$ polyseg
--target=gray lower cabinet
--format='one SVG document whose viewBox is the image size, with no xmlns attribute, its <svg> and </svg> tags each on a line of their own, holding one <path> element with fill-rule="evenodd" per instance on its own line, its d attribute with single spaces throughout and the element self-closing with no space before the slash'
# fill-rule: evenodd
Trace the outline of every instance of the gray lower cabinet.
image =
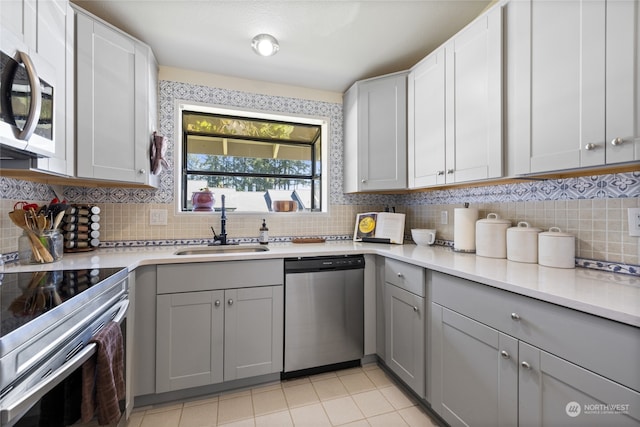
<svg viewBox="0 0 640 427">
<path fill-rule="evenodd" d="M 425 340 L 426 336 L 424 284 L 424 270 L 419 267 L 393 260 L 387 259 L 385 265 L 384 305 L 385 327 L 385 363 L 393 372 L 421 397 L 425 398 Z"/>
<path fill-rule="evenodd" d="M 596 427 L 605 426 L 628 427 L 640 425 L 640 393 L 630 389 L 542 350 L 521 341 L 519 345 L 519 402 L 518 409 L 520 426 L 574 426 L 579 427 L 590 426 Z M 629 371 L 629 375 L 638 375 L 638 365 Z"/>
<path fill-rule="evenodd" d="M 432 302 L 431 309 L 431 377 L 430 382 L 432 407 L 450 426 L 479 426 L 512 427 L 517 425 L 518 370 L 513 358 L 517 360 L 518 344 L 516 339 Z"/>
<path fill-rule="evenodd" d="M 284 271 L 282 259 L 160 265 L 157 268 L 155 338 L 155 382 L 154 393 L 159 393 L 231 381 L 239 379 L 281 372 L 283 359 Z"/>
<path fill-rule="evenodd" d="M 434 272 L 431 279 L 432 298 L 430 318 L 429 390 L 431 407 L 452 426 L 568 426 L 638 425 L 640 421 L 640 394 L 637 389 L 639 346 L 639 329 L 451 276 Z"/>
<path fill-rule="evenodd" d="M 157 296 L 156 393 L 196 387 L 282 371 L 283 331 L 283 286 L 266 286 L 248 288 L 163 294 Z"/>
</svg>

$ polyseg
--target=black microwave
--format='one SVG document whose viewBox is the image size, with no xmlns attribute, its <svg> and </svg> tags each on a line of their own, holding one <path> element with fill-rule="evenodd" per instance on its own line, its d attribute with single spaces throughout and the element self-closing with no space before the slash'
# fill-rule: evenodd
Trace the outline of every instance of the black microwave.
<svg viewBox="0 0 640 427">
<path fill-rule="evenodd" d="M 2 151 L 2 157 L 18 158 L 23 157 L 48 157 L 55 154 L 54 127 L 54 87 L 39 75 L 30 56 L 25 52 L 17 50 L 11 54 L 0 50 L 0 140 Z"/>
</svg>

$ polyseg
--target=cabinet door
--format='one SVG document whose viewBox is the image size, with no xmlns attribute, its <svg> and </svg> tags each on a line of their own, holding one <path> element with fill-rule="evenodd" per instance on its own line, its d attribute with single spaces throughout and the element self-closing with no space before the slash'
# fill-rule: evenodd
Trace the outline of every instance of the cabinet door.
<svg viewBox="0 0 640 427">
<path fill-rule="evenodd" d="M 640 91 L 640 41 L 638 36 L 640 29 L 640 2 L 636 0 L 608 0 L 606 11 L 606 136 L 604 143 L 606 147 L 606 163 L 609 164 L 640 160 Z"/>
<path fill-rule="evenodd" d="M 157 295 L 156 393 L 164 392 L 218 383 L 223 381 L 224 334 L 224 306 L 223 301 L 225 296 L 223 291 L 197 292 Z"/>
<path fill-rule="evenodd" d="M 424 398 L 425 394 L 425 315 L 424 299 L 390 284 L 385 283 L 386 310 L 385 341 L 386 349 L 385 353 L 386 363 L 390 369 L 420 396 Z"/>
<path fill-rule="evenodd" d="M 516 339 L 434 303 L 431 303 L 431 345 L 429 349 L 431 364 L 429 385 L 430 389 L 432 408 L 452 426 L 517 426 L 518 370 L 518 347 Z"/>
<path fill-rule="evenodd" d="M 408 79 L 408 176 L 409 189 L 442 184 L 445 183 L 445 55 L 444 49 L 439 49 L 427 57 L 410 72 Z"/>
<path fill-rule="evenodd" d="M 519 425 L 526 426 L 636 426 L 640 423 L 640 393 L 620 385 L 571 363 L 523 342 L 519 342 L 519 349 Z"/>
<path fill-rule="evenodd" d="M 516 174 L 523 173 L 551 171 L 605 163 L 604 141 L 605 51 L 605 0 L 584 1 L 578 0 L 555 2 L 524 0 L 507 3 L 507 72 L 508 88 L 510 171 Z"/>
<path fill-rule="evenodd" d="M 358 166 L 361 191 L 392 189 L 406 189 L 406 159 L 407 145 L 406 130 L 406 74 L 402 74 L 370 80 L 362 83 L 359 89 L 358 98 L 358 131 L 359 135 Z"/>
<path fill-rule="evenodd" d="M 67 117 L 68 114 L 73 114 L 73 110 L 67 106 L 73 93 L 73 88 L 68 92 L 67 87 L 68 79 L 67 73 L 73 74 L 72 70 L 73 58 L 72 50 L 73 36 L 73 26 L 72 11 L 65 0 L 38 0 L 37 32 L 36 55 L 32 55 L 35 67 L 41 79 L 54 86 L 54 100 L 52 122 L 53 134 L 55 146 L 55 153 L 45 158 L 38 159 L 38 168 L 65 175 L 74 175 L 74 133 L 72 117 Z"/>
<path fill-rule="evenodd" d="M 24 50 L 35 45 L 37 34 L 37 0 L 2 0 L 0 3 L 0 31 L 2 36 L 0 39 L 0 47 L 5 42 L 9 41 L 13 44 L 22 45 L 19 49 Z"/>
<path fill-rule="evenodd" d="M 479 18 L 445 45 L 446 53 L 446 165 L 447 169 L 446 182 L 451 183 L 498 177 L 502 176 L 502 8 L 497 7 Z"/>
<path fill-rule="evenodd" d="M 226 290 L 224 294 L 225 300 L 225 340 L 224 355 L 225 359 L 224 374 L 225 381 L 278 372 L 282 371 L 283 353 L 283 286 L 268 286 L 262 287 Z"/>
<path fill-rule="evenodd" d="M 147 184 L 149 177 L 148 151 L 150 144 L 149 115 L 150 67 L 151 55 L 147 47 L 122 33 L 78 12 L 76 20 L 77 125 L 77 173 L 78 177 Z"/>
</svg>

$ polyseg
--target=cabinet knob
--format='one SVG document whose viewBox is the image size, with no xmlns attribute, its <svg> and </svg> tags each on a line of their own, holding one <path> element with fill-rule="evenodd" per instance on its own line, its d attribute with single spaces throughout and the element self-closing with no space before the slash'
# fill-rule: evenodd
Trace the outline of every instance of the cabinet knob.
<svg viewBox="0 0 640 427">
<path fill-rule="evenodd" d="M 229 299 L 228 301 L 228 305 L 230 306 L 233 305 L 233 301 L 234 303 L 233 299 Z"/>
<path fill-rule="evenodd" d="M 361 183 L 366 183 L 367 181 L 366 177 L 365 179 L 364 177 L 361 181 Z"/>
<path fill-rule="evenodd" d="M 505 359 L 510 359 L 510 355 L 507 351 L 503 350 L 500 353 L 501 357 Z"/>
<path fill-rule="evenodd" d="M 597 146 L 595 143 L 589 143 L 584 146 L 585 150 L 590 151 L 594 150 Z"/>
<path fill-rule="evenodd" d="M 611 144 L 614 146 L 622 145 L 624 142 L 624 140 L 622 138 L 618 137 L 611 141 Z"/>
<path fill-rule="evenodd" d="M 398 271 L 397 276 L 398 278 L 402 278 L 404 277 L 403 273 L 399 272 Z"/>
<path fill-rule="evenodd" d="M 453 174 L 455 170 L 453 169 L 447 169 L 447 174 Z"/>
<path fill-rule="evenodd" d="M 219 307 L 221 303 L 220 300 L 216 300 L 214 303 L 215 306 L 218 307 Z"/>
<path fill-rule="evenodd" d="M 531 365 L 528 362 L 524 361 L 522 363 L 521 361 L 521 366 L 525 369 L 529 370 L 531 369 Z"/>
<path fill-rule="evenodd" d="M 146 174 L 146 170 L 144 169 L 139 169 L 138 172 L 138 174 L 142 175 Z"/>
<path fill-rule="evenodd" d="M 512 314 L 511 312 L 511 317 L 514 321 L 518 321 L 520 320 L 520 316 L 517 313 L 513 312 Z"/>
<path fill-rule="evenodd" d="M 413 310 L 414 312 L 418 312 L 418 307 L 417 306 L 413 306 Z"/>
<path fill-rule="evenodd" d="M 437 170 L 437 175 L 440 176 L 444 175 L 445 173 L 445 171 L 443 170 L 439 170 L 438 172 Z"/>
</svg>

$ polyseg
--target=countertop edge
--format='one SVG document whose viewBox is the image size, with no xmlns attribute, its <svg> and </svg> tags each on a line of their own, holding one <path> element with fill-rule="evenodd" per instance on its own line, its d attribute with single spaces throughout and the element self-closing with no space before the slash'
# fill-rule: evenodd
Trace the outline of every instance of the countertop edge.
<svg viewBox="0 0 640 427">
<path fill-rule="evenodd" d="M 145 248 L 101 249 L 87 253 L 65 254 L 62 260 L 51 264 L 20 266 L 9 266 L 5 272 L 35 271 L 65 269 L 120 267 L 133 271 L 138 268 L 151 265 L 229 261 L 348 254 L 362 254 L 377 255 L 394 259 L 489 286 L 636 327 L 640 327 L 640 316 L 631 312 L 640 312 L 640 308 L 635 305 L 627 312 L 562 295 L 562 284 L 554 285 L 556 292 L 545 291 L 522 285 L 498 276 L 511 268 L 520 271 L 547 275 L 550 281 L 560 282 L 564 279 L 576 282 L 590 282 L 592 292 L 601 292 L 603 297 L 607 296 L 607 287 L 629 291 L 634 295 L 640 295 L 640 278 L 629 276 L 619 279 L 620 274 L 605 272 L 591 273 L 582 268 L 570 269 L 552 269 L 535 264 L 524 265 L 510 261 L 484 258 L 471 254 L 454 253 L 451 248 L 345 242 L 326 244 L 273 244 L 268 252 L 202 255 L 175 255 L 174 252 L 186 246 Z"/>
</svg>

